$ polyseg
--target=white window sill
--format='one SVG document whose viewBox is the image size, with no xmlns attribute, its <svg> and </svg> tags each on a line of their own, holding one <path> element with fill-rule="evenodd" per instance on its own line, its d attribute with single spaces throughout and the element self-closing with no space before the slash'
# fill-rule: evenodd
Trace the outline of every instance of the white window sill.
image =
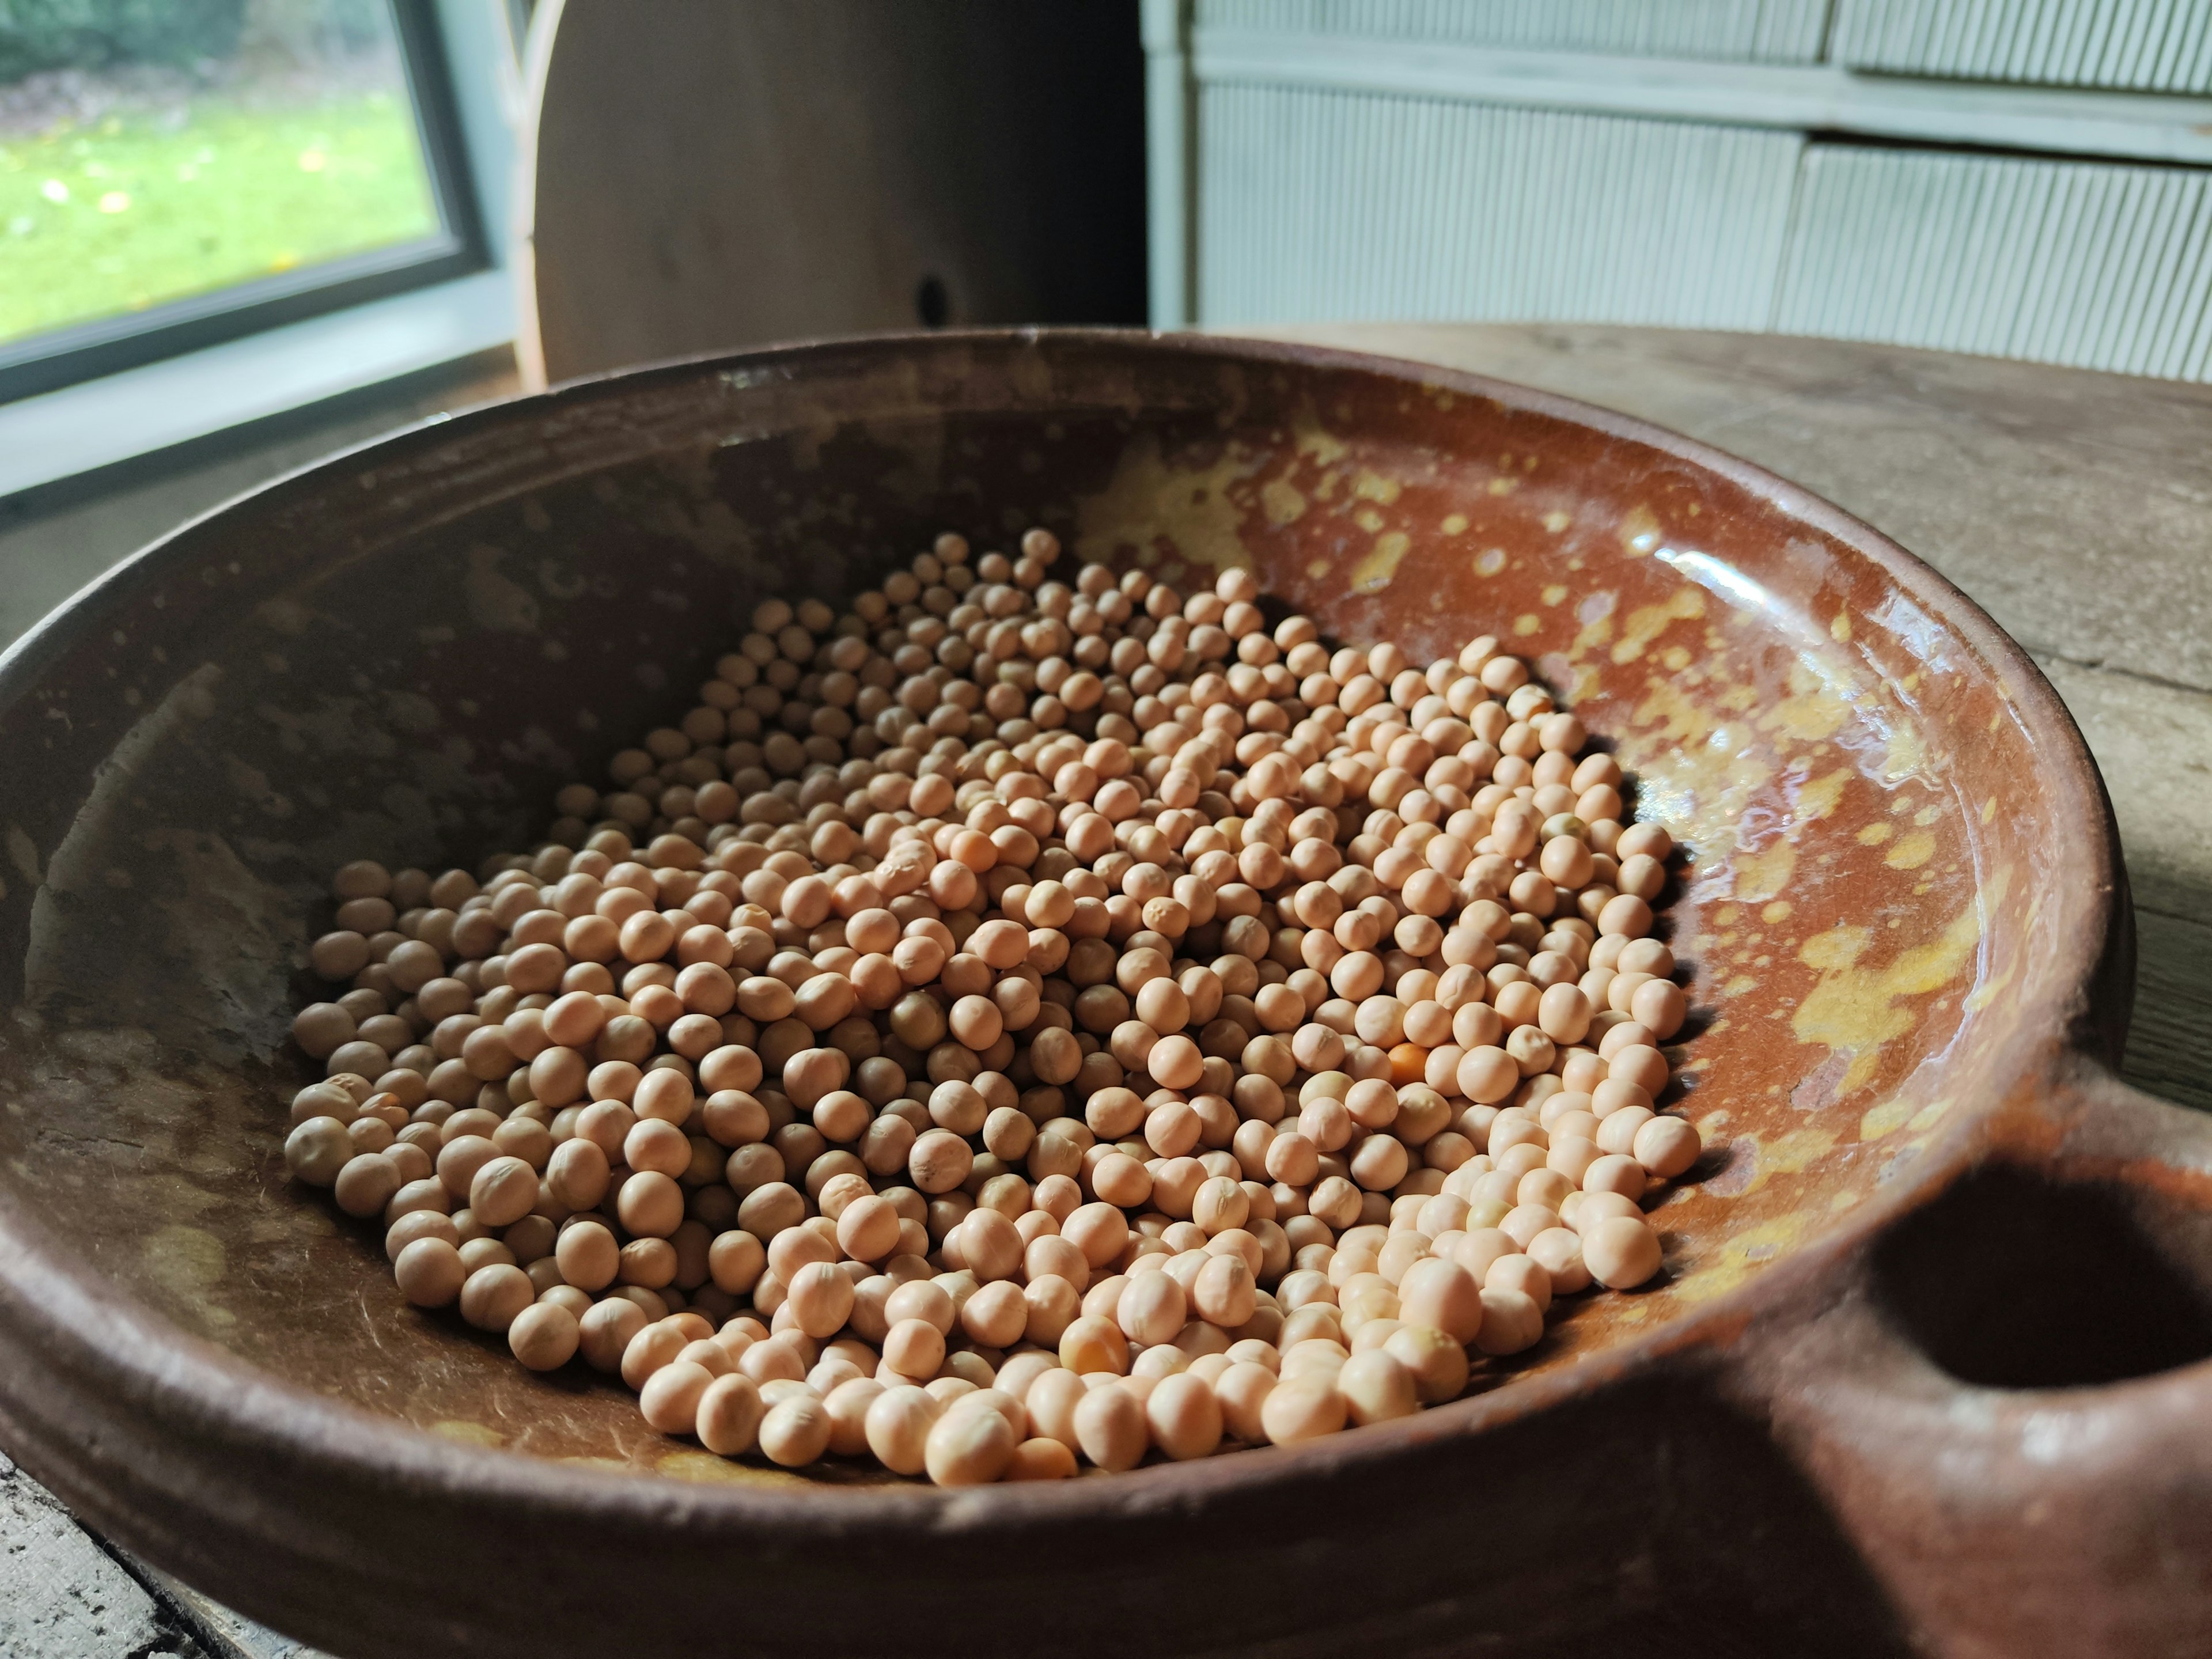
<svg viewBox="0 0 2212 1659">
<path fill-rule="evenodd" d="M 516 331 L 514 278 L 507 270 L 492 269 L 0 406 L 0 497 L 513 343 Z"/>
</svg>

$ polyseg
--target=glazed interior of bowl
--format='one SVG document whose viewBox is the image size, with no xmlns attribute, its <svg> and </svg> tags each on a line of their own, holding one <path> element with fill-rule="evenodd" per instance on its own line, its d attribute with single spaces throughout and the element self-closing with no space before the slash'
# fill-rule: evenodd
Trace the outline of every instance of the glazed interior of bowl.
<svg viewBox="0 0 2212 1659">
<path fill-rule="evenodd" d="M 2077 740 L 2026 660 L 1951 588 L 1847 519 L 1759 475 L 1625 421 L 1462 376 L 1286 348 L 1079 334 L 859 342 L 645 372 L 465 416 L 322 465 L 201 520 L 83 594 L 0 665 L 0 774 L 8 779 L 0 965 L 13 1015 L 0 1057 L 0 1202 L 112 1285 L 277 1379 L 441 1434 L 542 1456 L 764 1480 L 647 1431 L 619 1385 L 581 1371 L 532 1377 L 495 1341 L 402 1304 L 374 1234 L 285 1179 L 279 1150 L 288 1097 L 313 1070 L 286 1040 L 332 868 L 354 857 L 441 866 L 529 844 L 561 782 L 599 775 L 611 752 L 680 710 L 763 597 L 845 599 L 949 526 L 988 548 L 1042 523 L 1081 558 L 1136 562 L 1178 584 L 1237 562 L 1342 641 L 1395 641 L 1421 661 L 1486 631 L 1524 654 L 1630 769 L 1638 815 L 1666 823 L 1687 851 L 1663 920 L 1695 1006 L 1680 1085 L 1709 1153 L 1656 1208 L 1668 1265 L 1646 1291 L 1587 1299 L 1526 1356 L 1477 1368 L 1477 1390 L 1571 1365 L 1735 1291 L 1909 1175 L 1917 1153 L 2108 1011 L 2082 1001 L 2112 901 L 2102 802 Z"/>
</svg>

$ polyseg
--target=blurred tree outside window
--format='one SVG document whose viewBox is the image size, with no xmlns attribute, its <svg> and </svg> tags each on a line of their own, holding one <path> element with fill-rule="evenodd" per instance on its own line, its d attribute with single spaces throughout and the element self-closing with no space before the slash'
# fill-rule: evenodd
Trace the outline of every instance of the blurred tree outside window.
<svg viewBox="0 0 2212 1659">
<path fill-rule="evenodd" d="M 389 0 L 0 0 L 0 349 L 40 335 L 435 237 L 443 229 Z"/>
</svg>

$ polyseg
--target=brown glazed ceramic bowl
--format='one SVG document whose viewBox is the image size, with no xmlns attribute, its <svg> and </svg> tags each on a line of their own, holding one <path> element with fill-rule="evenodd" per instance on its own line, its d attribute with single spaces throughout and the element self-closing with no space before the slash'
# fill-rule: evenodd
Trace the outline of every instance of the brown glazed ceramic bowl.
<svg viewBox="0 0 2212 1659">
<path fill-rule="evenodd" d="M 2212 1146 L 2201 1121 L 2113 1083 L 2132 960 L 2121 862 L 2096 772 L 2050 687 L 1974 605 L 1878 533 L 1755 468 L 1623 417 L 1469 375 L 1306 349 L 1133 335 L 1005 333 L 826 343 L 628 374 L 429 424 L 288 478 L 183 529 L 85 591 L 0 660 L 0 1444 L 122 1544 L 272 1625 L 345 1655 L 986 1655 L 2185 1654 L 2205 1650 L 2212 1603 Z M 1666 922 L 1695 1003 L 1682 1102 L 1710 1151 L 1656 1211 L 1668 1265 L 1642 1292 L 1584 1299 L 1518 1363 L 1480 1367 L 1470 1397 L 1395 1425 L 1113 1478 L 966 1492 L 768 1474 L 648 1433 L 619 1388 L 586 1374 L 533 1379 L 495 1342 L 401 1304 L 374 1237 L 283 1177 L 279 1128 L 307 1066 L 285 1039 L 329 872 L 344 859 L 472 863 L 545 821 L 554 789 L 682 706 L 760 597 L 849 594 L 949 525 L 988 547 L 1041 522 L 1079 553 L 1185 576 L 1238 561 L 1344 641 L 1397 640 L 1419 659 L 1491 630 L 1528 655 L 1629 766 L 1639 805 L 1687 848 Z"/>
</svg>

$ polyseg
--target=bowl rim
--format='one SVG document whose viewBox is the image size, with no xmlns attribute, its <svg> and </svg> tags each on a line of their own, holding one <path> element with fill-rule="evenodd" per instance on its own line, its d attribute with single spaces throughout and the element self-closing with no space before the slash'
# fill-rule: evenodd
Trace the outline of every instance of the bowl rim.
<svg viewBox="0 0 2212 1659">
<path fill-rule="evenodd" d="M 850 1538 L 878 1528 L 909 1529 L 919 1517 L 943 1536 L 1184 1507 L 1212 1493 L 1391 1462 L 1433 1440 L 1473 1435 L 1670 1360 L 1729 1346 L 1756 1314 L 1818 1285 L 1821 1274 L 1966 1166 L 1981 1122 L 2021 1085 L 2044 1083 L 2091 1044 L 2085 1000 L 2125 924 L 2125 886 L 2116 825 L 2099 773 L 2071 715 L 2023 648 L 1947 578 L 1879 531 L 1821 497 L 1742 459 L 1641 418 L 1536 388 L 1428 362 L 1290 341 L 1180 331 L 1027 326 L 858 334 L 702 353 L 597 374 L 418 421 L 292 469 L 187 520 L 84 585 L 0 654 L 0 711 L 14 705 L 95 605 L 154 577 L 161 557 L 210 524 L 368 457 L 412 456 L 522 416 L 619 398 L 653 386 L 743 370 L 781 372 L 787 380 L 851 355 L 1056 349 L 1182 354 L 1239 366 L 1361 373 L 1547 416 L 1642 447 L 1721 477 L 1881 568 L 1956 636 L 2008 696 L 2055 786 L 2049 827 L 2089 861 L 2065 892 L 2061 936 L 2075 942 L 2027 1012 L 2048 1014 L 1987 1085 L 1985 1104 L 1963 1112 L 1899 1175 L 1742 1285 L 1553 1373 L 1509 1377 L 1491 1389 L 1401 1419 L 1292 1447 L 1261 1447 L 1187 1463 L 1153 1464 L 1109 1480 L 1026 1483 L 958 1492 L 903 1483 L 757 1486 L 586 1466 L 457 1442 L 294 1384 L 179 1325 L 54 1247 L 45 1229 L 0 1208 L 0 1338 L 52 1370 L 102 1381 L 105 1393 L 207 1439 L 397 1491 L 440 1492 L 604 1522 L 739 1534 L 760 1526 Z"/>
</svg>

